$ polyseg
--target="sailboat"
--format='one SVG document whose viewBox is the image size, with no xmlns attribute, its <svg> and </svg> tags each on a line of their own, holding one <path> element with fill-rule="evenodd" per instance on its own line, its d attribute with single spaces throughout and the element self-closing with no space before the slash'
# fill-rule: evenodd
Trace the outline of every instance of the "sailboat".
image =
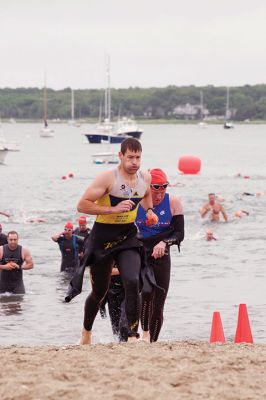
<svg viewBox="0 0 266 400">
<path fill-rule="evenodd" d="M 224 126 L 223 124 L 224 129 L 229 129 L 234 128 L 234 126 L 232 122 L 230 120 L 231 114 L 229 106 L 229 87 L 227 87 L 226 98 L 226 106 L 225 115 L 225 119 Z"/>
<path fill-rule="evenodd" d="M 100 153 L 92 154 L 93 162 L 97 164 L 114 164 L 118 163 L 118 158 L 117 154 L 109 151 L 110 143 L 114 143 L 112 140 L 113 134 L 113 125 L 111 122 L 111 102 L 110 79 L 110 59 L 107 55 L 106 63 L 107 85 L 105 92 L 105 119 L 101 127 L 101 123 L 98 124 L 102 133 L 102 128 L 105 133 L 101 140 L 101 143 L 108 143 L 108 150 Z M 119 141 L 115 143 L 121 143 Z"/>
<path fill-rule="evenodd" d="M 44 126 L 41 128 L 40 133 L 40 137 L 46 138 L 50 138 L 54 137 L 54 130 L 50 128 L 49 129 L 47 118 L 48 120 L 47 101 L 47 95 L 46 80 L 46 76 L 44 80 L 43 99 L 43 112 L 44 116 L 43 118 L 44 122 Z"/>
<path fill-rule="evenodd" d="M 198 126 L 201 128 L 205 128 L 203 129 L 207 128 L 207 123 L 205 122 L 204 121 L 203 104 L 203 93 L 201 90 L 200 95 L 200 123 L 199 121 Z"/>
</svg>

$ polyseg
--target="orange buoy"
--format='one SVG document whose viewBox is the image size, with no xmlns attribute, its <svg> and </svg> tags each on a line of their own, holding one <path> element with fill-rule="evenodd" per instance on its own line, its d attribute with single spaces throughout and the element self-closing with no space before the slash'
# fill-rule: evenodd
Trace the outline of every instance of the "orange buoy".
<svg viewBox="0 0 266 400">
<path fill-rule="evenodd" d="M 74 175 L 71 171 L 68 175 L 69 178 L 74 178 Z"/>
<path fill-rule="evenodd" d="M 66 177 L 65 175 L 61 177 L 62 180 L 66 180 L 67 179 L 67 175 Z"/>
<path fill-rule="evenodd" d="M 190 155 L 180 157 L 178 163 L 178 169 L 185 174 L 196 174 L 200 171 L 201 167 L 201 161 L 198 157 Z"/>
</svg>

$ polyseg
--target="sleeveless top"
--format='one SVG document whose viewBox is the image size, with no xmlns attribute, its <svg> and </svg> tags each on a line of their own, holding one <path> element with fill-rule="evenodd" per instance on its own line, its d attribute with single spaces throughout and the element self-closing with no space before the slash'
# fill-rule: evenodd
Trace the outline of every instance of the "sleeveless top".
<svg viewBox="0 0 266 400">
<path fill-rule="evenodd" d="M 125 181 L 122 175 L 120 174 L 118 169 L 116 169 L 113 171 L 115 176 L 115 181 L 112 188 L 110 192 L 99 199 L 95 202 L 99 205 L 110 206 L 115 206 L 122 201 L 130 199 L 136 204 L 133 207 L 130 211 L 116 214 L 110 214 L 98 215 L 96 219 L 96 223 L 111 224 L 127 224 L 134 223 L 137 213 L 139 203 L 145 195 L 147 189 L 147 185 L 145 181 L 143 172 L 139 171 L 137 173 L 137 181 L 134 187 L 130 187 Z"/>
<path fill-rule="evenodd" d="M 153 207 L 153 211 L 158 217 L 158 224 L 151 226 L 146 226 L 146 212 L 140 205 L 138 209 L 136 220 L 136 224 L 140 233 L 142 237 L 147 238 L 167 231 L 171 225 L 172 219 L 172 215 L 170 206 L 169 195 L 170 194 L 166 193 L 162 202 L 158 205 Z"/>
<path fill-rule="evenodd" d="M 22 258 L 22 246 L 18 245 L 15 250 L 11 250 L 7 244 L 3 246 L 3 256 L 1 260 L 2 265 L 6 264 L 10 261 L 12 261 L 16 263 L 20 266 L 20 269 L 6 270 L 2 270 L 1 273 L 1 281 L 8 281 L 10 282 L 15 281 L 22 280 L 23 271 L 21 267 L 24 262 Z"/>
</svg>

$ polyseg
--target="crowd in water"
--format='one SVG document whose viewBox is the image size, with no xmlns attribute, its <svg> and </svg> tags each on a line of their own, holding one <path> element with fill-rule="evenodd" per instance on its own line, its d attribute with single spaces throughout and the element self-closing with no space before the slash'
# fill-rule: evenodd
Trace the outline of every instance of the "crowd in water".
<svg viewBox="0 0 266 400">
<path fill-rule="evenodd" d="M 61 255 L 61 264 L 60 271 L 68 275 L 70 284 L 65 298 L 68 302 L 81 291 L 84 268 L 89 265 L 92 290 L 85 303 L 83 328 L 79 344 L 90 344 L 92 340 L 92 329 L 95 317 L 100 309 L 101 316 L 106 316 L 105 305 L 108 307 L 113 333 L 122 341 L 136 341 L 139 337 L 139 321 L 142 329 L 142 339 L 151 342 L 157 341 L 163 324 L 163 313 L 169 287 L 171 271 L 171 246 L 177 246 L 179 250 L 184 237 L 184 218 L 182 205 L 178 197 L 167 193 L 169 182 L 166 174 L 161 168 L 154 168 L 146 172 L 140 171 L 142 145 L 135 139 L 130 138 L 121 143 L 120 166 L 112 171 L 107 171 L 97 176 L 83 194 L 77 206 L 78 213 L 97 216 L 92 228 L 87 227 L 87 218 L 83 214 L 78 220 L 78 225 L 75 229 L 71 220 L 65 223 L 63 231 L 53 234 L 51 239 L 58 244 Z M 0 293 L 10 292 L 16 294 L 24 294 L 23 271 L 34 267 L 34 262 L 29 250 L 19 244 L 19 234 L 14 230 L 5 235 L 0 224 Z M 207 219 L 211 225 L 206 231 L 205 240 L 210 241 L 218 241 L 213 228 L 222 218 L 225 223 L 230 220 L 223 204 L 224 199 L 214 193 L 208 193 L 208 200 L 199 211 L 201 218 Z M 249 211 L 241 209 L 234 212 L 233 217 L 239 219 L 249 216 Z M 25 223 L 46 223 L 45 218 L 31 217 L 25 219 Z M 242 192 L 242 196 L 263 196 L 265 192 L 255 193 Z M 4 217 L 11 217 L 8 213 L 0 212 Z"/>
</svg>

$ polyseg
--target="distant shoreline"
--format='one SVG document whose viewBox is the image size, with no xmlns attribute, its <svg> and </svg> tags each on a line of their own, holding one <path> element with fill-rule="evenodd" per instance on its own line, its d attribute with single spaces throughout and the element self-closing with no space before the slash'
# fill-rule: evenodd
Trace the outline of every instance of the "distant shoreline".
<svg viewBox="0 0 266 400">
<path fill-rule="evenodd" d="M 169 119 L 134 119 L 140 125 L 158 124 L 158 125 L 162 124 L 187 125 L 197 125 L 202 121 L 196 120 L 191 120 Z M 0 124 L 29 123 L 43 124 L 43 120 L 22 119 L 18 119 L 15 121 L 11 121 L 8 119 L 1 119 Z M 266 124 L 266 120 L 252 120 L 248 121 L 233 121 L 233 125 L 257 125 L 262 124 L 260 125 Z M 97 124 L 99 121 L 96 119 L 83 119 L 81 120 L 77 119 L 76 122 L 81 124 Z M 213 120 L 209 121 L 203 121 L 208 125 L 221 125 L 225 124 L 223 120 Z M 67 124 L 68 120 L 59 119 L 61 120 L 48 120 L 48 124 Z M 112 121 L 116 123 L 116 120 Z"/>
</svg>

